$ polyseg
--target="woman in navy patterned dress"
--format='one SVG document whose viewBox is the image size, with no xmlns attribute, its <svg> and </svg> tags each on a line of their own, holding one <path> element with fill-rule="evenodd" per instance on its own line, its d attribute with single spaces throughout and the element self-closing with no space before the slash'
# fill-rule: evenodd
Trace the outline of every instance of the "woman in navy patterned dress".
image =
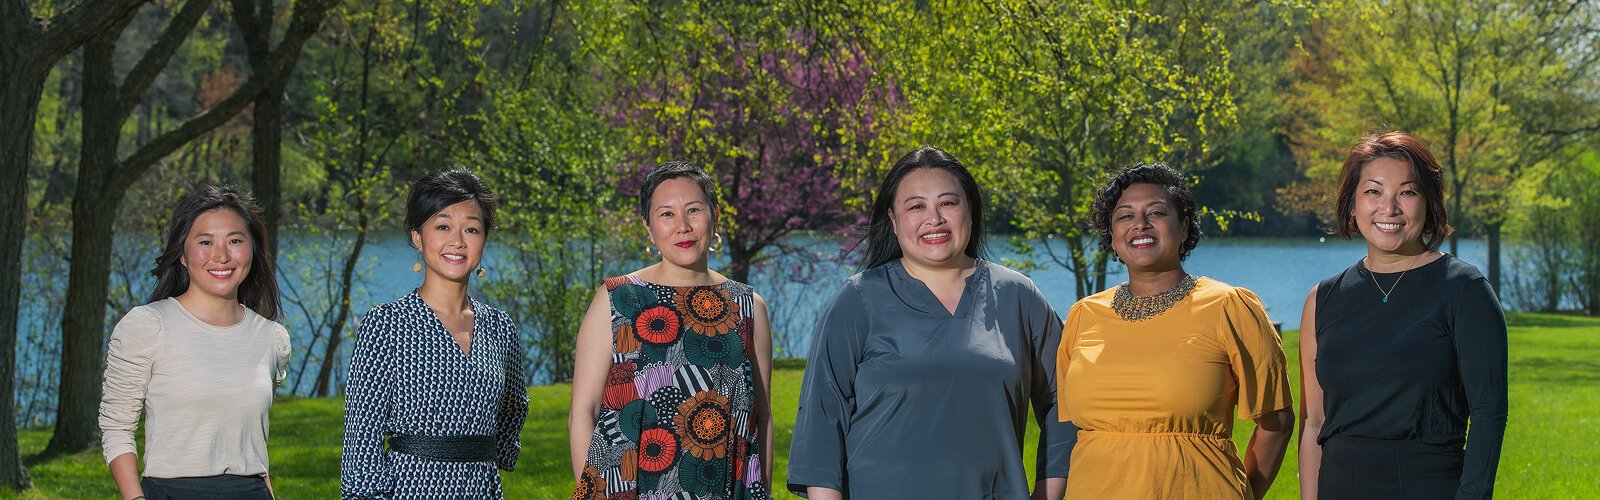
<svg viewBox="0 0 1600 500">
<path fill-rule="evenodd" d="M 660 262 L 626 275 L 607 279 L 595 297 L 579 329 L 569 427 L 575 489 L 573 499 L 769 499 L 770 451 L 772 446 L 769 390 L 771 352 L 769 323 L 764 301 L 750 287 L 707 269 L 707 251 L 721 238 L 716 233 L 717 196 L 713 181 L 699 168 L 681 161 L 660 165 L 645 177 L 638 206 L 652 245 L 660 250 Z"/>
<path fill-rule="evenodd" d="M 503 498 L 498 469 L 512 471 L 519 453 L 519 434 L 527 412 L 523 353 L 515 325 L 505 313 L 469 297 L 466 292 L 472 271 L 479 265 L 498 199 L 476 175 L 458 168 L 429 174 L 412 186 L 408 199 L 406 223 L 421 261 L 412 268 L 425 274 L 421 287 L 394 302 L 377 306 L 363 317 L 357 336 L 346 387 L 345 428 L 341 466 L 341 491 L 343 498 Z"/>
</svg>

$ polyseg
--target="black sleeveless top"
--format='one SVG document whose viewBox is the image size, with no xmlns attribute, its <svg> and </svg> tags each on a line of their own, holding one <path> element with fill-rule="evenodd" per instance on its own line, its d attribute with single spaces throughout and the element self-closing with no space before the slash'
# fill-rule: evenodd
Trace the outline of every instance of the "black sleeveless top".
<svg viewBox="0 0 1600 500">
<path fill-rule="evenodd" d="M 1491 495 L 1506 422 L 1507 408 L 1507 336 L 1504 316 L 1493 289 L 1475 267 L 1447 254 L 1432 262 L 1403 273 L 1372 273 L 1360 262 L 1318 284 L 1315 318 L 1317 348 L 1316 371 L 1324 393 L 1325 423 L 1318 438 L 1319 445 L 1336 434 L 1381 439 L 1409 439 L 1456 448 L 1466 447 L 1460 493 L 1468 496 Z M 1473 439 L 1465 439 L 1469 418 Z M 1390 290 L 1386 301 L 1381 290 Z"/>
</svg>

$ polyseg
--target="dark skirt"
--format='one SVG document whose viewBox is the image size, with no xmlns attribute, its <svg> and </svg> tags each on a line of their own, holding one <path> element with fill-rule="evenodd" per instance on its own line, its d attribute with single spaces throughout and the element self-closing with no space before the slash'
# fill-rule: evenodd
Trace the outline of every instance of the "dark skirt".
<svg viewBox="0 0 1600 500">
<path fill-rule="evenodd" d="M 158 478 L 146 477 L 141 480 L 141 486 L 147 500 L 273 500 L 263 476 L 216 475 L 217 476 L 177 478 Z"/>
<path fill-rule="evenodd" d="M 1392 499 L 1439 499 L 1454 498 L 1459 485 L 1463 462 L 1463 450 L 1458 446 L 1433 445 L 1410 439 L 1391 440 L 1334 435 L 1323 444 L 1318 486 L 1319 498 L 1326 500 L 1356 499 L 1363 500 Z"/>
</svg>

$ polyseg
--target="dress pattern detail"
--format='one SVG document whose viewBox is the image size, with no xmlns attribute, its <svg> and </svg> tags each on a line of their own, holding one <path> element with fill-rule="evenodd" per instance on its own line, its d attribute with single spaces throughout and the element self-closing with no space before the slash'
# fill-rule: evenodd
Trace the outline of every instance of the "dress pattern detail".
<svg viewBox="0 0 1600 500">
<path fill-rule="evenodd" d="M 520 450 L 519 434 L 527 414 L 528 403 L 524 377 L 525 359 L 515 323 L 505 313 L 473 300 L 475 320 L 470 348 L 465 354 L 427 305 L 415 292 L 394 302 L 378 306 L 363 317 L 357 336 L 346 389 L 345 428 L 341 466 L 341 493 L 344 498 L 504 498 L 497 469 L 513 470 Z M 497 460 L 480 462 L 439 462 L 385 449 L 384 438 L 393 435 L 430 436 L 495 435 Z"/>
<path fill-rule="evenodd" d="M 612 306 L 613 354 L 586 463 L 572 496 L 576 500 L 659 499 L 767 499 L 771 497 L 761 461 L 760 434 L 751 415 L 755 401 L 752 332 L 753 292 L 747 284 L 730 281 L 715 286 L 673 287 L 646 282 L 629 275 L 604 280 Z"/>
</svg>

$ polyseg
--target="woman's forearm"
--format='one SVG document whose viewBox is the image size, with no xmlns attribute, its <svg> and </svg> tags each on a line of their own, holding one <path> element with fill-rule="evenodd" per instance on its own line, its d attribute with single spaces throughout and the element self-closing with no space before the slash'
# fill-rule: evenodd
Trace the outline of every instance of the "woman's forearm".
<svg viewBox="0 0 1600 500">
<path fill-rule="evenodd" d="M 1255 420 L 1256 428 L 1251 437 L 1244 459 L 1245 471 L 1256 499 L 1263 498 L 1274 480 L 1281 466 L 1289 442 L 1293 434 L 1294 418 L 1292 410 L 1284 409 L 1269 413 Z"/>
<path fill-rule="evenodd" d="M 144 496 L 140 482 L 137 456 L 132 453 L 124 453 L 114 458 L 108 465 L 121 497 L 126 500 Z"/>
</svg>

